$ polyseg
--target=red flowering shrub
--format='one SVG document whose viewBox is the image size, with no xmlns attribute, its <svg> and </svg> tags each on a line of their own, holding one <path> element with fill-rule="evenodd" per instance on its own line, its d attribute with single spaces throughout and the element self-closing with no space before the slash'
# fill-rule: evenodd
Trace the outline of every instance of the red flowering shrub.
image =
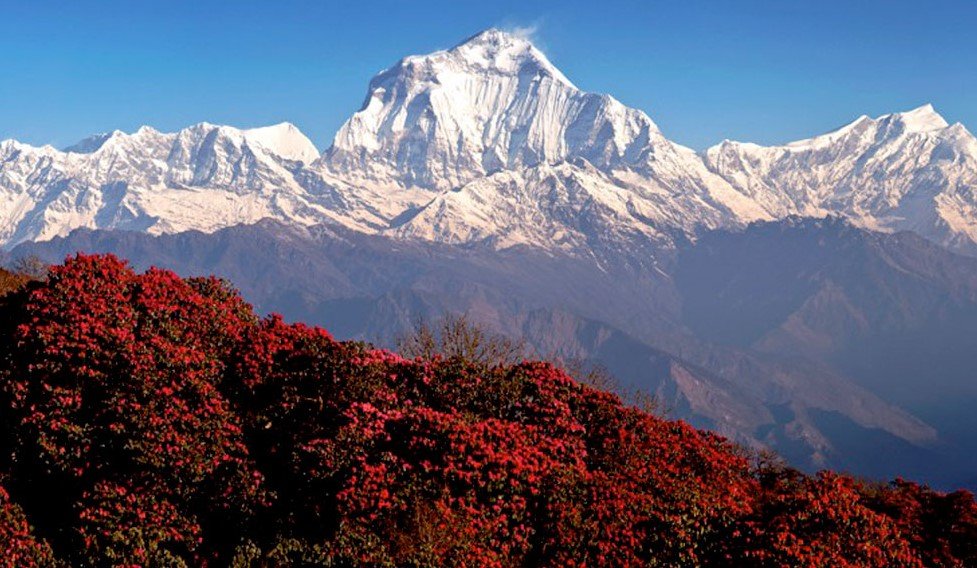
<svg viewBox="0 0 977 568">
<path fill-rule="evenodd" d="M 877 513 L 865 506 L 855 481 L 850 478 L 824 471 L 812 478 L 788 471 L 771 473 L 764 481 L 759 503 L 755 507 L 756 513 L 749 527 L 746 557 L 752 561 L 746 565 L 777 566 L 900 567 L 923 566 L 891 518 Z"/>
<path fill-rule="evenodd" d="M 87 555 L 92 558 L 102 558 L 118 565 L 162 565 L 180 563 L 180 557 L 187 557 L 197 546 L 201 529 L 197 523 L 184 517 L 174 504 L 158 497 L 148 487 L 128 487 L 108 482 L 98 482 L 93 490 L 82 495 L 82 508 L 78 530 L 83 539 Z"/>
<path fill-rule="evenodd" d="M 10 502 L 9 494 L 0 487 L 0 567 L 7 568 L 21 568 L 55 566 L 56 562 L 53 554 L 47 543 L 36 538 L 20 507 Z"/>
<path fill-rule="evenodd" d="M 957 566 L 977 566 L 977 505 L 972 494 L 966 491 L 957 491 L 946 495 L 915 483 L 899 479 L 886 486 L 876 486 L 862 489 L 867 496 L 867 505 L 874 510 L 891 518 L 925 565 L 950 567 Z"/>
<path fill-rule="evenodd" d="M 974 564 L 977 518 L 973 496 L 962 492 L 947 495 L 901 481 L 887 487 L 864 486 L 832 473 L 809 478 L 796 472 L 755 468 L 738 448 L 719 437 L 624 406 L 616 396 L 579 384 L 550 364 L 496 365 L 462 356 L 411 360 L 355 342 L 337 342 L 325 331 L 271 317 L 260 321 L 234 291 L 216 279 L 182 279 L 161 269 L 138 274 L 113 256 L 78 256 L 51 270 L 45 280 L 21 285 L 0 300 L 0 474 L 11 496 L 0 492 L 0 549 L 9 565 L 133 565 L 550 566 L 962 566 Z"/>
<path fill-rule="evenodd" d="M 133 527 L 142 523 L 146 531 L 156 530 L 146 507 L 180 508 L 187 533 L 173 538 L 178 541 L 194 540 L 199 523 L 227 524 L 217 516 L 242 519 L 261 501 L 260 474 L 252 468 L 238 419 L 217 387 L 231 346 L 236 346 L 250 320 L 242 315 L 242 303 L 235 295 L 214 293 L 214 283 L 197 287 L 166 271 L 154 270 L 138 276 L 122 262 L 110 257 L 78 257 L 52 269 L 45 283 L 27 288 L 13 312 L 20 322 L 10 329 L 5 342 L 9 364 L 2 387 L 7 395 L 16 436 L 14 473 L 30 474 L 39 485 L 52 484 L 62 494 L 62 502 L 53 504 L 63 518 L 72 514 L 65 510 L 78 502 L 76 517 L 93 531 L 115 531 L 115 526 L 98 526 L 103 521 L 114 523 L 123 515 Z M 105 487 L 124 487 L 135 482 L 151 490 L 137 499 L 117 499 L 112 506 L 132 509 L 107 516 L 88 510 L 90 499 L 105 499 Z"/>
</svg>

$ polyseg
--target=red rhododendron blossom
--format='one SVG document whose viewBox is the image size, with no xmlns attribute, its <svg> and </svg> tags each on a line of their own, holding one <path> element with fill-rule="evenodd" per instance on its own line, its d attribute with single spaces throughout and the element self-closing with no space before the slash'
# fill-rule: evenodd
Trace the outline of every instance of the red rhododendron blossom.
<svg viewBox="0 0 977 568">
<path fill-rule="evenodd" d="M 717 436 L 625 406 L 617 396 L 581 385 L 548 363 L 493 364 L 456 357 L 409 360 L 362 343 L 337 341 L 328 332 L 272 316 L 261 320 L 227 283 L 213 278 L 184 279 L 158 268 L 138 274 L 116 257 L 78 255 L 51 269 L 45 280 L 26 283 L 0 300 L 0 566 L 285 566 L 289 565 L 406 566 L 964 566 L 977 565 L 977 505 L 969 492 L 941 493 L 904 480 L 877 486 L 827 472 L 811 477 L 787 468 L 753 464 L 746 451 Z"/>
</svg>

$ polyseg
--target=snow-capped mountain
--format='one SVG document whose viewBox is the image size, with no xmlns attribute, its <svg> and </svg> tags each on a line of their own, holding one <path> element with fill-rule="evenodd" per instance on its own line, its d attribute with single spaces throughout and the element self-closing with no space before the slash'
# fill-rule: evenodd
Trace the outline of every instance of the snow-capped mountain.
<svg viewBox="0 0 977 568">
<path fill-rule="evenodd" d="M 960 124 L 950 126 L 930 107 L 874 119 L 863 117 L 836 132 L 775 148 L 727 141 L 700 154 L 668 140 L 644 112 L 626 107 L 612 97 L 580 90 L 525 38 L 489 29 L 450 49 L 404 59 L 371 80 L 364 106 L 343 125 L 323 155 L 290 123 L 248 130 L 202 124 L 169 134 L 144 127 L 131 134 L 116 132 L 92 137 L 62 151 L 7 141 L 0 143 L 0 242 L 4 247 L 64 235 L 77 228 L 124 229 L 160 234 L 196 229 L 207 232 L 269 218 L 294 227 L 336 223 L 359 232 L 458 244 L 484 243 L 499 249 L 519 245 L 589 254 L 598 249 L 636 250 L 635 242 L 670 247 L 673 235 L 792 216 L 841 215 L 865 227 L 885 230 L 912 229 L 936 241 L 965 250 L 977 250 L 977 140 Z"/>
<path fill-rule="evenodd" d="M 154 234 L 179 232 L 192 229 L 212 231 L 223 227 L 254 222 L 264 218 L 279 218 L 306 225 L 327 222 L 338 208 L 327 191 L 312 195 L 301 184 L 303 167 L 319 156 L 313 144 L 290 123 L 249 130 L 202 123 L 174 133 L 161 133 L 146 126 L 131 134 L 116 132 L 94 136 L 62 151 L 49 146 L 35 147 L 9 140 L 0 143 L 0 241 L 9 246 L 25 241 L 49 239 L 81 227 L 146 231 Z"/>
<path fill-rule="evenodd" d="M 654 159 L 657 148 L 671 146 L 646 113 L 626 107 L 609 96 L 580 91 L 527 40 L 496 30 L 485 31 L 449 50 L 404 59 L 371 80 L 365 105 L 341 127 L 323 159 L 333 170 L 355 175 L 394 179 L 405 184 L 443 190 L 456 188 L 490 173 L 558 163 L 580 157 L 601 170 L 619 166 L 641 166 Z"/>
<path fill-rule="evenodd" d="M 965 259 L 913 234 L 863 231 L 911 229 L 933 241 L 977 254 L 977 141 L 962 125 L 950 125 L 930 107 L 856 122 L 821 136 L 772 148 L 727 141 L 700 153 L 670 141 L 644 112 L 626 107 L 611 96 L 582 92 L 525 38 L 490 29 L 450 49 L 404 59 L 372 80 L 363 107 L 352 115 L 323 154 L 290 123 L 247 130 L 201 123 L 171 134 L 149 128 L 96 135 L 63 150 L 0 141 L 0 247 L 54 261 L 76 250 L 115 252 L 141 266 L 166 265 L 190 274 L 215 273 L 232 278 L 262 308 L 325 325 L 342 337 L 393 338 L 418 320 L 449 312 L 471 314 L 481 323 L 528 337 L 539 352 L 614 363 L 613 374 L 650 390 L 683 416 L 752 444 L 774 447 L 805 468 L 827 465 L 888 476 L 911 464 L 935 479 L 974 478 L 973 357 L 977 323 L 977 259 Z"/>
<path fill-rule="evenodd" d="M 866 228 L 885 231 L 910 230 L 943 244 L 973 252 L 977 236 L 977 139 L 960 124 L 949 125 L 929 104 L 907 112 L 886 115 L 875 119 L 863 116 L 834 132 L 781 146 L 763 147 L 758 145 L 726 141 L 707 150 L 704 155 L 709 167 L 728 181 L 736 190 L 753 199 L 776 219 L 791 214 L 807 216 L 841 215 Z"/>
<path fill-rule="evenodd" d="M 572 249 L 607 233 L 661 239 L 663 231 L 714 226 L 762 218 L 764 213 L 709 170 L 695 152 L 667 140 L 646 113 L 626 107 L 611 96 L 580 91 L 527 40 L 498 30 L 487 30 L 448 50 L 404 59 L 372 80 L 364 106 L 344 124 L 320 162 L 322 168 L 358 187 L 411 188 L 426 199 L 390 219 L 390 230 L 400 235 L 454 243 L 488 240 L 501 247 L 523 244 Z"/>
</svg>

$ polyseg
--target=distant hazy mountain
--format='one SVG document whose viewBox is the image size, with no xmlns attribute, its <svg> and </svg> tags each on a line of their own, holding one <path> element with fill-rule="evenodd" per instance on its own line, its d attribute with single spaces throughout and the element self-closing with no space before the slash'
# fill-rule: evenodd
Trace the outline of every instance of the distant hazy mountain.
<svg viewBox="0 0 977 568">
<path fill-rule="evenodd" d="M 465 312 L 495 331 L 526 338 L 540 355 L 602 362 L 622 381 L 655 393 L 670 413 L 752 445 L 774 448 L 804 468 L 836 467 L 874 476 L 911 475 L 949 486 L 964 482 L 977 472 L 969 409 L 977 400 L 971 369 L 977 368 L 977 261 L 957 256 L 908 233 L 885 235 L 865 231 L 838 220 L 790 221 L 752 225 L 744 231 L 711 233 L 661 256 L 661 268 L 608 262 L 524 249 L 501 251 L 364 235 L 346 229 L 303 231 L 272 223 L 230 228 L 210 234 L 191 232 L 157 237 L 131 232 L 77 231 L 68 238 L 18 247 L 13 254 L 39 254 L 54 261 L 73 251 L 114 252 L 136 260 L 138 265 L 161 264 L 187 274 L 216 273 L 232 279 L 261 311 L 278 310 L 291 319 L 321 323 L 341 337 L 358 337 L 389 345 L 420 318 L 434 318 L 445 312 Z"/>
</svg>

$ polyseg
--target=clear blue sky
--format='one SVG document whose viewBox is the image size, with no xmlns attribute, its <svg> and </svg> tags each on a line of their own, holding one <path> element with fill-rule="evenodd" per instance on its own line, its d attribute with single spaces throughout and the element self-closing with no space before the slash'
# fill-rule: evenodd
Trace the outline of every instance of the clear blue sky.
<svg viewBox="0 0 977 568">
<path fill-rule="evenodd" d="M 324 148 L 344 119 L 361 105 L 370 76 L 404 56 L 448 47 L 486 27 L 536 27 L 535 38 L 554 63 L 582 89 L 608 93 L 649 113 L 669 137 L 698 149 L 727 138 L 774 144 L 823 132 L 857 117 L 908 109 L 930 101 L 949 120 L 977 130 L 977 2 L 965 1 L 673 1 L 565 0 L 560 2 L 480 1 L 250 2 L 114 0 L 62 2 L 0 0 L 0 137 L 64 146 L 92 133 L 116 129 L 131 131 L 146 123 L 167 132 L 202 120 L 246 127 L 290 120 Z"/>
</svg>

